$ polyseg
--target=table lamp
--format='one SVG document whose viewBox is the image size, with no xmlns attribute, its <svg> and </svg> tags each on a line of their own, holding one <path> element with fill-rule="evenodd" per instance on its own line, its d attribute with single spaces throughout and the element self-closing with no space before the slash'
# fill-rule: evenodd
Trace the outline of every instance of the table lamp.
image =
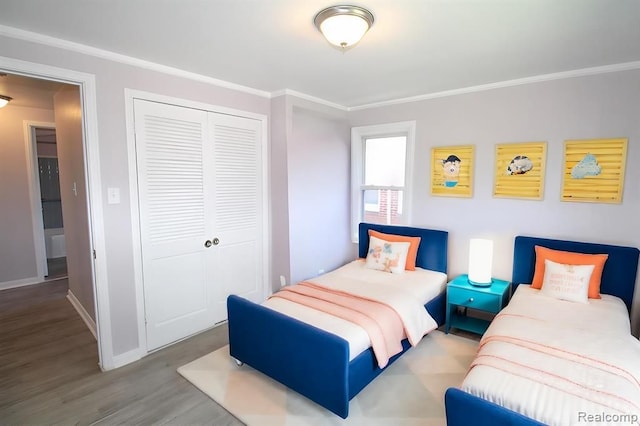
<svg viewBox="0 0 640 426">
<path fill-rule="evenodd" d="M 492 266 L 493 244 L 492 240 L 475 238 L 470 240 L 469 255 L 468 282 L 472 285 L 480 287 L 489 287 L 492 283 Z"/>
</svg>

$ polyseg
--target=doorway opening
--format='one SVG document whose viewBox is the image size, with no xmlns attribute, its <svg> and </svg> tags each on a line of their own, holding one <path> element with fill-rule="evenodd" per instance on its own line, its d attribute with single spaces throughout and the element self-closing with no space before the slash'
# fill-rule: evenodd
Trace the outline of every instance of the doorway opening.
<svg viewBox="0 0 640 426">
<path fill-rule="evenodd" d="M 74 309 L 95 339 L 87 351 L 91 353 L 99 366 L 103 366 L 97 327 L 96 284 L 94 274 L 92 239 L 93 232 L 88 177 L 85 110 L 82 103 L 86 102 L 82 80 L 75 84 L 69 79 L 40 78 L 32 73 L 15 73 L 3 71 L 0 83 L 3 93 L 10 93 L 13 102 L 3 109 L 1 147 L 6 154 L 5 183 L 0 185 L 7 197 L 0 211 L 11 219 L 4 243 L 10 247 L 13 257 L 0 260 L 3 266 L 0 270 L 0 302 L 8 307 L 2 311 L 5 316 L 20 315 L 36 306 L 34 312 L 49 316 L 64 312 L 77 323 Z M 19 62 L 18 67 L 33 67 Z M 22 136 L 24 143 L 15 143 Z M 15 187 L 21 190 L 7 190 Z"/>
<path fill-rule="evenodd" d="M 47 127 L 34 127 L 32 134 L 35 139 L 35 149 L 40 197 L 40 205 L 42 213 L 44 246 L 45 246 L 46 267 L 43 280 L 48 281 L 67 278 L 67 268 L 66 245 L 60 184 L 56 134 L 55 128 Z"/>
</svg>

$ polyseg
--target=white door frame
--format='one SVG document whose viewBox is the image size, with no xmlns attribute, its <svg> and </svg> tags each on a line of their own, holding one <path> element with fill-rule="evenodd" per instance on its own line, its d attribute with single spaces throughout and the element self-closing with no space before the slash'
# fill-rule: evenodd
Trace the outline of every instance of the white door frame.
<svg viewBox="0 0 640 426">
<path fill-rule="evenodd" d="M 137 174 L 134 111 L 134 99 L 144 100 L 163 103 L 213 112 L 238 116 L 255 119 L 261 121 L 262 143 L 262 157 L 263 165 L 262 169 L 263 195 L 263 253 L 263 300 L 271 293 L 270 274 L 270 215 L 269 202 L 270 198 L 269 169 L 270 160 L 267 115 L 259 114 L 224 107 L 131 89 L 125 89 L 125 102 L 127 137 L 128 163 L 130 201 L 132 222 L 132 236 L 137 315 L 140 357 L 149 353 L 147 344 L 142 263 L 143 264 L 141 232 L 140 226 L 139 195 L 137 181 Z"/>
<path fill-rule="evenodd" d="M 25 147 L 27 155 L 27 171 L 29 186 L 34 237 L 34 244 L 36 256 L 38 282 L 42 282 L 48 273 L 44 228 L 44 223 L 42 211 L 41 190 L 39 176 L 39 171 L 37 149 L 37 143 L 35 133 L 36 128 L 51 128 L 55 129 L 55 123 L 24 120 L 23 122 L 25 139 Z"/>
<path fill-rule="evenodd" d="M 104 371 L 115 368 L 111 329 L 105 236 L 102 203 L 102 196 L 99 151 L 97 105 L 95 75 L 56 67 L 8 58 L 0 56 L 0 71 L 41 79 L 50 80 L 78 86 L 80 90 L 82 113 L 84 160 L 84 167 L 87 185 L 87 198 L 90 246 L 94 254 L 92 263 L 94 299 L 94 305 L 96 320 L 99 365 Z"/>
</svg>

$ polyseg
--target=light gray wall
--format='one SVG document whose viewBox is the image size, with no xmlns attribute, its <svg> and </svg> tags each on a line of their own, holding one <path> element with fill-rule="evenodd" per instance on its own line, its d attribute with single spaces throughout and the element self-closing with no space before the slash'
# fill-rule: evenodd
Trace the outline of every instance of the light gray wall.
<svg viewBox="0 0 640 426">
<path fill-rule="evenodd" d="M 350 129 L 344 111 L 283 94 L 273 99 L 271 103 L 271 161 L 272 260 L 273 290 L 280 287 L 279 276 L 284 276 L 288 285 L 317 275 L 319 270 L 330 270 L 354 258 L 357 254 L 349 239 Z"/>
<path fill-rule="evenodd" d="M 269 99 L 212 85 L 78 53 L 6 37 L 0 36 L 0 56 L 92 74 L 96 76 L 98 125 L 100 152 L 100 159 L 106 253 L 107 263 L 108 286 L 111 312 L 112 350 L 116 356 L 136 349 L 138 345 L 136 298 L 134 283 L 132 231 L 129 185 L 131 177 L 127 173 L 128 156 L 126 138 L 124 89 L 129 88 L 261 114 L 269 116 L 270 106 Z M 107 187 L 120 188 L 122 202 L 118 204 L 107 204 Z"/>
<path fill-rule="evenodd" d="M 95 322 L 94 293 L 92 281 L 92 272 L 91 245 L 89 227 L 87 198 L 82 129 L 82 113 L 79 86 L 66 86 L 54 95 L 54 106 L 58 154 L 60 187 L 64 225 L 66 248 L 67 269 L 69 289 Z"/>
<path fill-rule="evenodd" d="M 296 105 L 293 109 L 292 131 L 288 151 L 289 226 L 291 261 L 291 282 L 295 283 L 333 269 L 355 258 L 354 250 L 349 237 L 350 217 L 350 128 L 344 115 L 334 110 L 319 110 L 318 106 Z"/>
<path fill-rule="evenodd" d="M 0 284 L 10 282 L 30 279 L 37 281 L 37 270 L 35 250 L 27 168 L 27 155 L 23 121 L 53 122 L 54 116 L 52 110 L 19 107 L 11 104 L 0 110 Z"/>
<path fill-rule="evenodd" d="M 627 71 L 532 84 L 351 112 L 349 116 L 351 125 L 358 126 L 408 120 L 417 120 L 416 146 L 414 162 L 415 178 L 413 193 L 413 224 L 450 231 L 449 272 L 450 277 L 466 272 L 468 259 L 468 245 L 470 237 L 488 237 L 494 240 L 493 276 L 503 279 L 511 279 L 513 237 L 519 234 L 627 245 L 640 247 L 640 226 L 637 219 L 640 211 L 640 168 L 634 166 L 640 162 L 640 71 Z M 622 204 L 581 203 L 561 202 L 560 198 L 564 139 L 625 137 L 629 139 L 625 184 Z M 548 141 L 544 199 L 540 201 L 492 198 L 495 143 L 543 141 Z M 473 143 L 476 147 L 473 196 L 469 199 L 430 196 L 430 152 L 432 147 Z M 640 327 L 639 302 L 636 296 L 632 321 L 635 331 Z"/>
<path fill-rule="evenodd" d="M 270 143 L 271 178 L 270 182 L 271 238 L 271 276 L 272 290 L 277 290 L 280 286 L 280 276 L 284 277 L 286 283 L 291 283 L 290 264 L 289 227 L 288 171 L 287 160 L 287 145 L 291 135 L 291 110 L 289 96 L 279 96 L 271 100 Z"/>
</svg>

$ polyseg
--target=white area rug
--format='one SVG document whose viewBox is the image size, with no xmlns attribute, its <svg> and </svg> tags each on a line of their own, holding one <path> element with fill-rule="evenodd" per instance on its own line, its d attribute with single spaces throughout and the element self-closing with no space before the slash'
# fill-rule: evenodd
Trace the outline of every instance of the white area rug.
<svg viewBox="0 0 640 426">
<path fill-rule="evenodd" d="M 391 425 L 407 426 L 422 425 L 445 425 L 444 394 L 446 388 L 460 384 L 477 350 L 477 341 L 454 335 L 447 335 L 437 330 L 424 337 L 419 345 L 411 349 L 351 400 L 349 417 L 344 420 L 320 406 L 246 365 L 238 367 L 230 356 L 228 345 L 179 368 L 178 372 L 189 381 L 247 425 L 265 426 L 286 425 L 370 425 L 374 426 Z"/>
</svg>

